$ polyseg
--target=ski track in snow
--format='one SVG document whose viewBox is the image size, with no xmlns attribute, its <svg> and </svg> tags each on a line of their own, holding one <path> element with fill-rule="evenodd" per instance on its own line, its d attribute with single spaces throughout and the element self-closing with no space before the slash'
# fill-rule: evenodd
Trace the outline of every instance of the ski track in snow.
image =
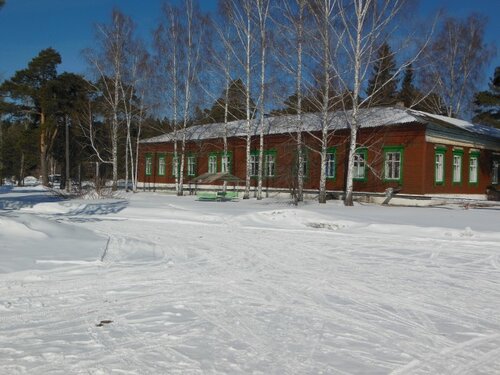
<svg viewBox="0 0 500 375">
<path fill-rule="evenodd" d="M 48 269 L 27 269 L 0 274 L 0 373 L 5 374 L 208 374 L 500 374 L 500 290 L 498 233 L 411 226 L 411 218 L 400 218 L 409 225 L 336 218 L 340 206 L 330 205 L 327 210 L 312 205 L 299 209 L 278 203 L 209 203 L 158 194 L 138 194 L 119 209 L 86 209 L 83 203 L 74 211 L 70 202 L 38 210 L 36 206 L 21 213 L 27 223 L 31 214 L 54 225 L 75 226 L 75 234 L 94 232 L 101 244 L 93 261 L 48 259 L 38 262 Z M 5 247 L 10 239 L 0 236 L 0 244 Z M 113 321 L 101 327 L 96 325 L 103 320 Z M 0 220 L 19 220 L 7 215 Z"/>
</svg>

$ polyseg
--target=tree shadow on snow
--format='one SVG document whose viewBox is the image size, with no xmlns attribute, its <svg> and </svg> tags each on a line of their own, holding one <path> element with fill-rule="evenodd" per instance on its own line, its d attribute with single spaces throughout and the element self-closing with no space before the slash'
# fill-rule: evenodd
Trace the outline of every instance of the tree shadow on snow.
<svg viewBox="0 0 500 375">
<path fill-rule="evenodd" d="M 50 194 L 50 192 L 37 190 L 22 190 L 20 191 L 13 191 L 18 195 L 12 196 L 8 196 L 4 197 L 0 194 L 0 210 L 10 210 L 8 211 L 18 210 L 22 208 L 33 207 L 38 204 L 42 203 L 53 202 L 57 202 L 63 200 L 62 198 L 56 195 Z M 13 192 L 11 188 L 9 192 Z"/>
<path fill-rule="evenodd" d="M 113 202 L 102 202 L 88 203 L 75 209 L 70 211 L 67 215 L 71 216 L 80 215 L 105 215 L 117 213 L 121 211 L 127 207 L 129 201 L 123 200 Z"/>
</svg>

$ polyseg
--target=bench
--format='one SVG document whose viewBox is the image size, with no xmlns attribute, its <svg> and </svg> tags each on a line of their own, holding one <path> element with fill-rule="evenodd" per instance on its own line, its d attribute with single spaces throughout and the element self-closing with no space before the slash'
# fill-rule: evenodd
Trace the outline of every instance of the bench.
<svg viewBox="0 0 500 375">
<path fill-rule="evenodd" d="M 215 201 L 219 200 L 218 194 L 214 192 L 198 192 L 197 195 L 199 201 Z"/>
<path fill-rule="evenodd" d="M 237 199 L 238 199 L 238 192 L 233 191 L 229 191 L 223 192 L 224 191 L 221 191 L 217 192 L 199 192 L 197 193 L 198 201 L 231 201 Z"/>
<path fill-rule="evenodd" d="M 224 192 L 220 191 L 222 192 L 217 192 L 218 197 L 222 200 L 226 201 L 238 199 L 238 192 L 234 191 L 228 191 Z"/>
</svg>

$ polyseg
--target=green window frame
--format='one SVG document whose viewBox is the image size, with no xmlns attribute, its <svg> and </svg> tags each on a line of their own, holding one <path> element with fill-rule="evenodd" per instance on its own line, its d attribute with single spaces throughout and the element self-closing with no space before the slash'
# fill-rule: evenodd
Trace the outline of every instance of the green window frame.
<svg viewBox="0 0 500 375">
<path fill-rule="evenodd" d="M 145 175 L 147 176 L 151 176 L 152 174 L 153 164 L 152 166 L 153 158 L 151 153 L 146 153 L 145 156 Z"/>
<path fill-rule="evenodd" d="M 326 178 L 329 180 L 335 180 L 336 178 L 336 164 L 337 166 L 336 148 L 334 147 L 327 149 L 325 166 L 325 170 Z"/>
<path fill-rule="evenodd" d="M 493 185 L 497 185 L 499 183 L 500 165 L 500 159 L 494 159 L 492 162 L 492 180 L 491 180 Z"/>
<path fill-rule="evenodd" d="M 166 174 L 166 156 L 164 153 L 160 153 L 159 155 L 158 153 L 158 176 L 165 176 Z"/>
<path fill-rule="evenodd" d="M 209 154 L 208 161 L 208 173 L 217 173 L 218 168 L 217 167 L 217 158 L 218 160 L 217 154 L 216 152 L 212 152 Z"/>
<path fill-rule="evenodd" d="M 265 177 L 275 177 L 277 168 L 276 166 L 277 154 L 276 150 L 272 149 L 264 151 L 264 172 Z"/>
<path fill-rule="evenodd" d="M 364 148 L 358 148 L 355 152 L 354 156 L 353 173 L 353 181 L 367 181 L 367 160 L 368 152 L 367 148 L 363 147 Z"/>
<path fill-rule="evenodd" d="M 259 172 L 259 151 L 255 150 L 252 150 L 250 154 L 250 176 L 253 177 L 257 177 Z"/>
<path fill-rule="evenodd" d="M 462 178 L 463 154 L 463 150 L 459 149 L 454 149 L 453 151 L 452 168 L 452 183 L 455 184 L 461 184 L 462 182 Z"/>
<path fill-rule="evenodd" d="M 178 155 L 174 153 L 173 155 L 172 153 L 172 170 L 171 168 L 172 177 L 179 177 L 180 167 L 180 161 Z"/>
<path fill-rule="evenodd" d="M 403 179 L 403 172 L 404 150 L 404 146 L 388 146 L 383 148 L 384 158 L 383 173 L 384 179 L 383 177 L 384 182 L 397 182 L 402 183 Z"/>
<path fill-rule="evenodd" d="M 434 181 L 435 185 L 444 185 L 445 181 L 445 159 L 446 161 L 445 155 L 447 150 L 446 147 L 436 147 L 435 149 L 434 166 Z"/>
<path fill-rule="evenodd" d="M 478 184 L 479 160 L 479 151 L 471 151 L 469 154 L 469 184 L 472 185 L 476 185 Z"/>
<path fill-rule="evenodd" d="M 197 159 L 195 154 L 188 154 L 187 157 L 187 175 L 191 177 L 194 176 L 196 176 L 196 173 Z"/>
<path fill-rule="evenodd" d="M 232 173 L 233 155 L 232 151 L 227 151 L 226 156 L 225 156 L 223 151 L 221 152 L 220 153 L 220 171 L 223 173 Z M 227 161 L 224 159 L 227 158 Z"/>
<path fill-rule="evenodd" d="M 303 174 L 303 178 L 308 178 L 309 174 L 309 169 L 310 171 L 309 164 L 309 156 L 308 151 L 305 147 L 302 151 L 302 165 L 298 167 L 302 168 Z"/>
</svg>

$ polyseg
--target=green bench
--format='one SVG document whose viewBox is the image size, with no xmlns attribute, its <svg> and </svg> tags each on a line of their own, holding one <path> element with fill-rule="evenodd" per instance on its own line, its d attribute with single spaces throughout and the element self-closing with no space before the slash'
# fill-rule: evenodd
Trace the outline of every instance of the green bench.
<svg viewBox="0 0 500 375">
<path fill-rule="evenodd" d="M 223 192 L 218 192 L 217 194 L 221 199 L 222 200 L 231 200 L 238 199 L 238 192 L 234 191 L 226 191 L 225 193 Z"/>
<path fill-rule="evenodd" d="M 218 196 L 216 192 L 198 192 L 197 195 L 199 201 L 216 201 L 218 200 Z"/>
<path fill-rule="evenodd" d="M 197 193 L 198 201 L 229 201 L 233 200 L 238 199 L 238 192 L 234 191 L 228 191 L 224 192 L 220 191 L 218 192 L 199 192 Z"/>
</svg>

